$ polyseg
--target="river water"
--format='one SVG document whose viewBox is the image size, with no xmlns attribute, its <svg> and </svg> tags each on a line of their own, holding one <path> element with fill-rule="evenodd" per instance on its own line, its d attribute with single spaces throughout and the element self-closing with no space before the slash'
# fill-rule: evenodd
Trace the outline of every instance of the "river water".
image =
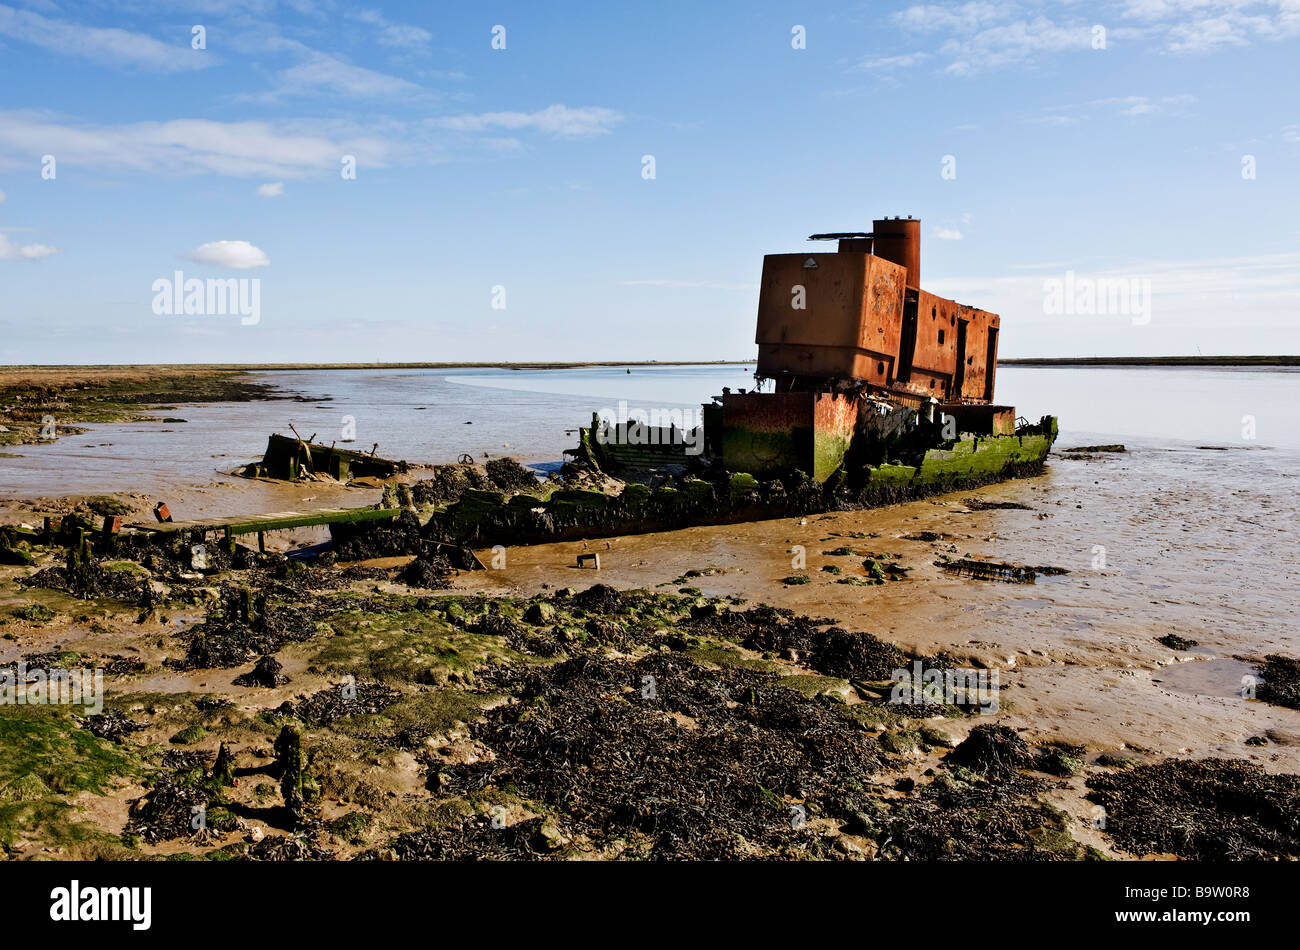
<svg viewBox="0 0 1300 950">
<path fill-rule="evenodd" d="M 152 493 L 224 481 L 231 470 L 262 455 L 269 432 L 288 433 L 292 423 L 303 436 L 330 443 L 354 435 L 352 447 L 414 462 L 447 462 L 467 453 L 475 457 L 510 455 L 532 464 L 558 463 L 594 410 L 617 410 L 621 400 L 633 409 L 694 409 L 725 387 L 752 388 L 751 366 L 589 367 L 558 370 L 333 370 L 260 373 L 254 376 L 307 399 L 177 406 L 160 410 L 157 415 L 186 421 L 99 425 L 51 444 L 15 447 L 18 458 L 0 458 L 0 499 L 129 491 Z M 1051 411 L 1061 419 L 1061 448 L 1083 443 L 1122 441 L 1136 447 L 1168 451 L 1216 445 L 1214 475 L 1229 492 L 1238 476 L 1248 483 L 1275 476 L 1274 468 L 1295 472 L 1300 440 L 1293 407 L 1300 406 L 1300 373 L 1294 370 L 1002 367 L 998 375 L 998 399 L 1031 420 Z"/>
</svg>

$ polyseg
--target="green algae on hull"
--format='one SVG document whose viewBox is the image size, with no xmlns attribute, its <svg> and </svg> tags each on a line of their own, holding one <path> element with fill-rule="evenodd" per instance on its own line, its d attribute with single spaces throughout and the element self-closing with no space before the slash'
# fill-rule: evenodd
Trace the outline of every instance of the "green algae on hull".
<svg viewBox="0 0 1300 950">
<path fill-rule="evenodd" d="M 852 472 L 842 468 L 837 476 L 822 483 L 798 472 L 768 481 L 746 472 L 726 472 L 709 480 L 691 476 L 680 477 L 676 486 L 627 483 L 619 495 L 584 489 L 559 489 L 542 498 L 528 493 L 511 497 L 496 491 L 467 491 L 459 500 L 432 513 L 432 532 L 442 540 L 471 545 L 538 543 L 664 531 L 702 525 L 739 523 L 831 511 L 865 509 L 924 497 L 941 492 L 973 488 L 1001 479 L 1037 475 L 1058 433 L 1057 419 L 1049 416 L 1036 426 L 1025 427 L 1016 435 L 980 436 L 969 435 L 938 448 L 926 449 L 914 465 L 888 461 Z"/>
</svg>

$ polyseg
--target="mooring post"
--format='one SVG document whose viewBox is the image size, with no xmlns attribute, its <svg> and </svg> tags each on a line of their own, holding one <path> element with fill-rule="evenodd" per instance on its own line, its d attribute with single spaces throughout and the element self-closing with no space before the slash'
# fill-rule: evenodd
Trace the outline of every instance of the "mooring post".
<svg viewBox="0 0 1300 950">
<path fill-rule="evenodd" d="M 234 535 L 230 526 L 226 525 L 224 528 L 224 537 L 223 542 L 227 553 L 231 555 L 235 554 L 235 542 Z"/>
<path fill-rule="evenodd" d="M 258 547 L 259 553 L 265 553 L 265 532 L 259 531 L 257 533 Z"/>
</svg>

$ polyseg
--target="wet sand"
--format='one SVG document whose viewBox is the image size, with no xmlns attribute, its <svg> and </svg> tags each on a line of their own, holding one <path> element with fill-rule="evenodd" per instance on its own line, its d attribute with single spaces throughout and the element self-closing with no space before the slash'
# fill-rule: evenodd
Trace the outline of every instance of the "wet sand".
<svg viewBox="0 0 1300 950">
<path fill-rule="evenodd" d="M 1242 697 L 1242 683 L 1269 653 L 1296 654 L 1293 617 L 1300 556 L 1293 542 L 1300 500 L 1295 447 L 1138 441 L 1126 453 L 1056 452 L 1041 476 L 879 509 L 607 539 L 507 548 L 503 567 L 457 575 L 446 594 L 525 597 L 598 583 L 661 592 L 690 591 L 781 607 L 874 635 L 912 655 L 946 654 L 959 664 L 996 671 L 1005 690 L 996 720 L 1034 744 L 1054 742 L 1083 746 L 1090 762 L 1103 752 L 1144 763 L 1214 757 L 1251 761 L 1274 773 L 1300 773 L 1300 712 Z M 192 697 L 215 692 L 235 703 L 219 736 L 261 767 L 270 763 L 258 717 L 278 703 L 329 689 L 336 678 L 318 662 L 328 643 L 288 644 L 276 654 L 292 683 L 271 689 L 231 686 L 232 669 L 180 671 L 163 663 L 177 654 L 174 633 L 202 620 L 213 604 L 203 601 L 135 619 L 132 609 L 12 587 L 23 568 L 0 568 L 0 607 L 7 613 L 31 602 L 51 604 L 55 622 L 8 620 L 0 663 L 47 651 L 74 650 L 89 656 L 130 655 L 146 664 L 149 672 L 109 686 L 144 698 L 131 707 L 156 718 L 139 740 L 167 746 L 177 728 L 194 718 Z M 350 488 L 326 481 L 292 484 L 220 476 L 203 485 L 181 475 L 166 484 L 166 499 L 178 519 L 371 504 L 380 498 L 377 488 Z M 1042 795 L 1073 818 L 1073 838 L 1106 854 L 1124 856 L 1107 837 L 1088 825 L 1087 772 L 1065 778 Z M 427 798 L 415 760 L 401 751 L 357 766 L 369 788 L 400 799 Z M 1065 570 L 1025 585 L 981 580 L 946 572 L 936 561 L 967 556 Z M 141 794 L 141 786 L 127 782 L 106 798 L 86 794 L 77 799 L 98 825 L 116 836 L 128 820 L 124 802 Z M 38 524 L 41 514 L 71 511 L 79 499 L 52 490 L 45 498 L 10 499 L 0 506 L 0 522 Z M 944 753 L 932 748 L 912 756 L 882 780 L 924 782 Z M 873 586 L 838 581 L 866 581 L 863 559 L 883 555 L 907 569 L 904 579 Z M 324 528 L 271 534 L 269 550 L 283 551 L 325 540 Z M 113 492 L 137 508 L 132 520 L 147 520 L 156 487 Z M 386 597 L 410 592 L 399 581 L 379 579 L 353 585 Z M 940 723 L 959 742 L 985 716 Z M 323 804 L 325 820 L 348 813 L 347 795 Z M 1157 642 L 1170 633 L 1198 642 L 1182 652 Z M 600 572 L 573 566 L 583 552 L 601 554 Z M 475 750 L 452 725 L 448 749 Z M 187 849 L 184 840 L 148 849 L 158 855 Z M 401 807 L 393 831 L 417 821 Z M 389 569 L 403 562 L 389 557 L 368 566 Z M 216 733 L 194 747 L 214 753 Z M 485 549 L 479 556 L 489 565 L 500 552 Z M 807 576 L 807 584 L 785 583 L 791 575 Z"/>
<path fill-rule="evenodd" d="M 999 671 L 1011 702 L 1005 722 L 1036 737 L 1084 744 L 1097 751 L 1145 750 L 1159 756 L 1248 758 L 1276 771 L 1300 771 L 1300 712 L 1241 698 L 1241 676 L 1266 653 L 1296 653 L 1292 614 L 1300 557 L 1292 541 L 1297 502 L 1289 481 L 1279 478 L 1274 491 L 1238 488 L 1262 514 L 1258 519 L 1239 519 L 1215 499 L 1223 482 L 1203 482 L 1212 453 L 1189 451 L 1080 460 L 1052 458 L 1046 475 L 882 509 L 724 527 L 702 527 L 667 533 L 507 549 L 505 570 L 463 576 L 456 586 L 488 593 L 530 596 L 544 588 L 603 582 L 618 587 L 676 590 L 671 582 L 689 570 L 720 570 L 683 581 L 710 596 L 734 596 L 832 619 L 848 629 L 868 631 L 914 654 L 948 653 L 965 664 Z M 943 554 L 1066 568 L 1070 573 L 1019 585 L 954 576 L 933 564 Z M 841 584 L 821 567 L 834 564 L 861 577 L 861 558 L 823 555 L 843 545 L 865 553 L 895 553 L 910 570 L 906 580 L 870 587 Z M 1028 505 L 1030 510 L 972 510 L 962 503 L 966 497 Z M 1173 651 L 1156 640 L 1171 632 L 1200 642 L 1192 652 Z M 584 549 L 601 553 L 601 572 L 571 566 Z M 805 572 L 790 566 L 794 544 L 808 551 Z M 928 543 L 903 537 L 927 531 L 952 536 Z M 1106 546 L 1106 568 L 1094 568 L 1094 545 Z M 801 586 L 780 582 L 795 572 L 812 578 Z M 1245 746 L 1246 738 L 1268 735 L 1265 747 Z M 1157 475 L 1162 491 L 1148 489 Z"/>
</svg>

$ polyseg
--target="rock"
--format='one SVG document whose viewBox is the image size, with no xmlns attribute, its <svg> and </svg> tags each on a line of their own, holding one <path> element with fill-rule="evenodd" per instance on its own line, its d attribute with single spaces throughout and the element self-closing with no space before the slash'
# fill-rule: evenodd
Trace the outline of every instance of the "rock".
<svg viewBox="0 0 1300 950">
<path fill-rule="evenodd" d="M 264 655 L 256 663 L 251 671 L 238 677 L 232 682 L 236 686 L 274 688 L 288 683 L 289 679 L 282 671 L 283 667 L 275 658 L 269 655 Z"/>
<path fill-rule="evenodd" d="M 527 623 L 535 626 L 548 625 L 554 622 L 556 615 L 556 611 L 553 605 L 545 601 L 538 601 L 529 606 L 523 616 L 523 620 Z"/>
<path fill-rule="evenodd" d="M 949 754 L 948 761 L 950 765 L 961 765 L 976 771 L 1001 775 L 1012 775 L 1021 768 L 1033 767 L 1036 758 L 1024 741 L 1014 730 L 1005 726 L 987 724 L 975 727 L 966 739 Z"/>
<path fill-rule="evenodd" d="M 559 824 L 554 818 L 548 817 L 541 824 L 538 829 L 536 843 L 541 849 L 553 852 L 568 846 L 570 839 L 563 831 Z"/>
<path fill-rule="evenodd" d="M 955 748 L 960 740 L 960 734 L 957 728 L 944 722 L 928 722 L 921 725 L 920 730 L 921 737 L 924 743 L 930 746 L 944 748 Z"/>
</svg>

